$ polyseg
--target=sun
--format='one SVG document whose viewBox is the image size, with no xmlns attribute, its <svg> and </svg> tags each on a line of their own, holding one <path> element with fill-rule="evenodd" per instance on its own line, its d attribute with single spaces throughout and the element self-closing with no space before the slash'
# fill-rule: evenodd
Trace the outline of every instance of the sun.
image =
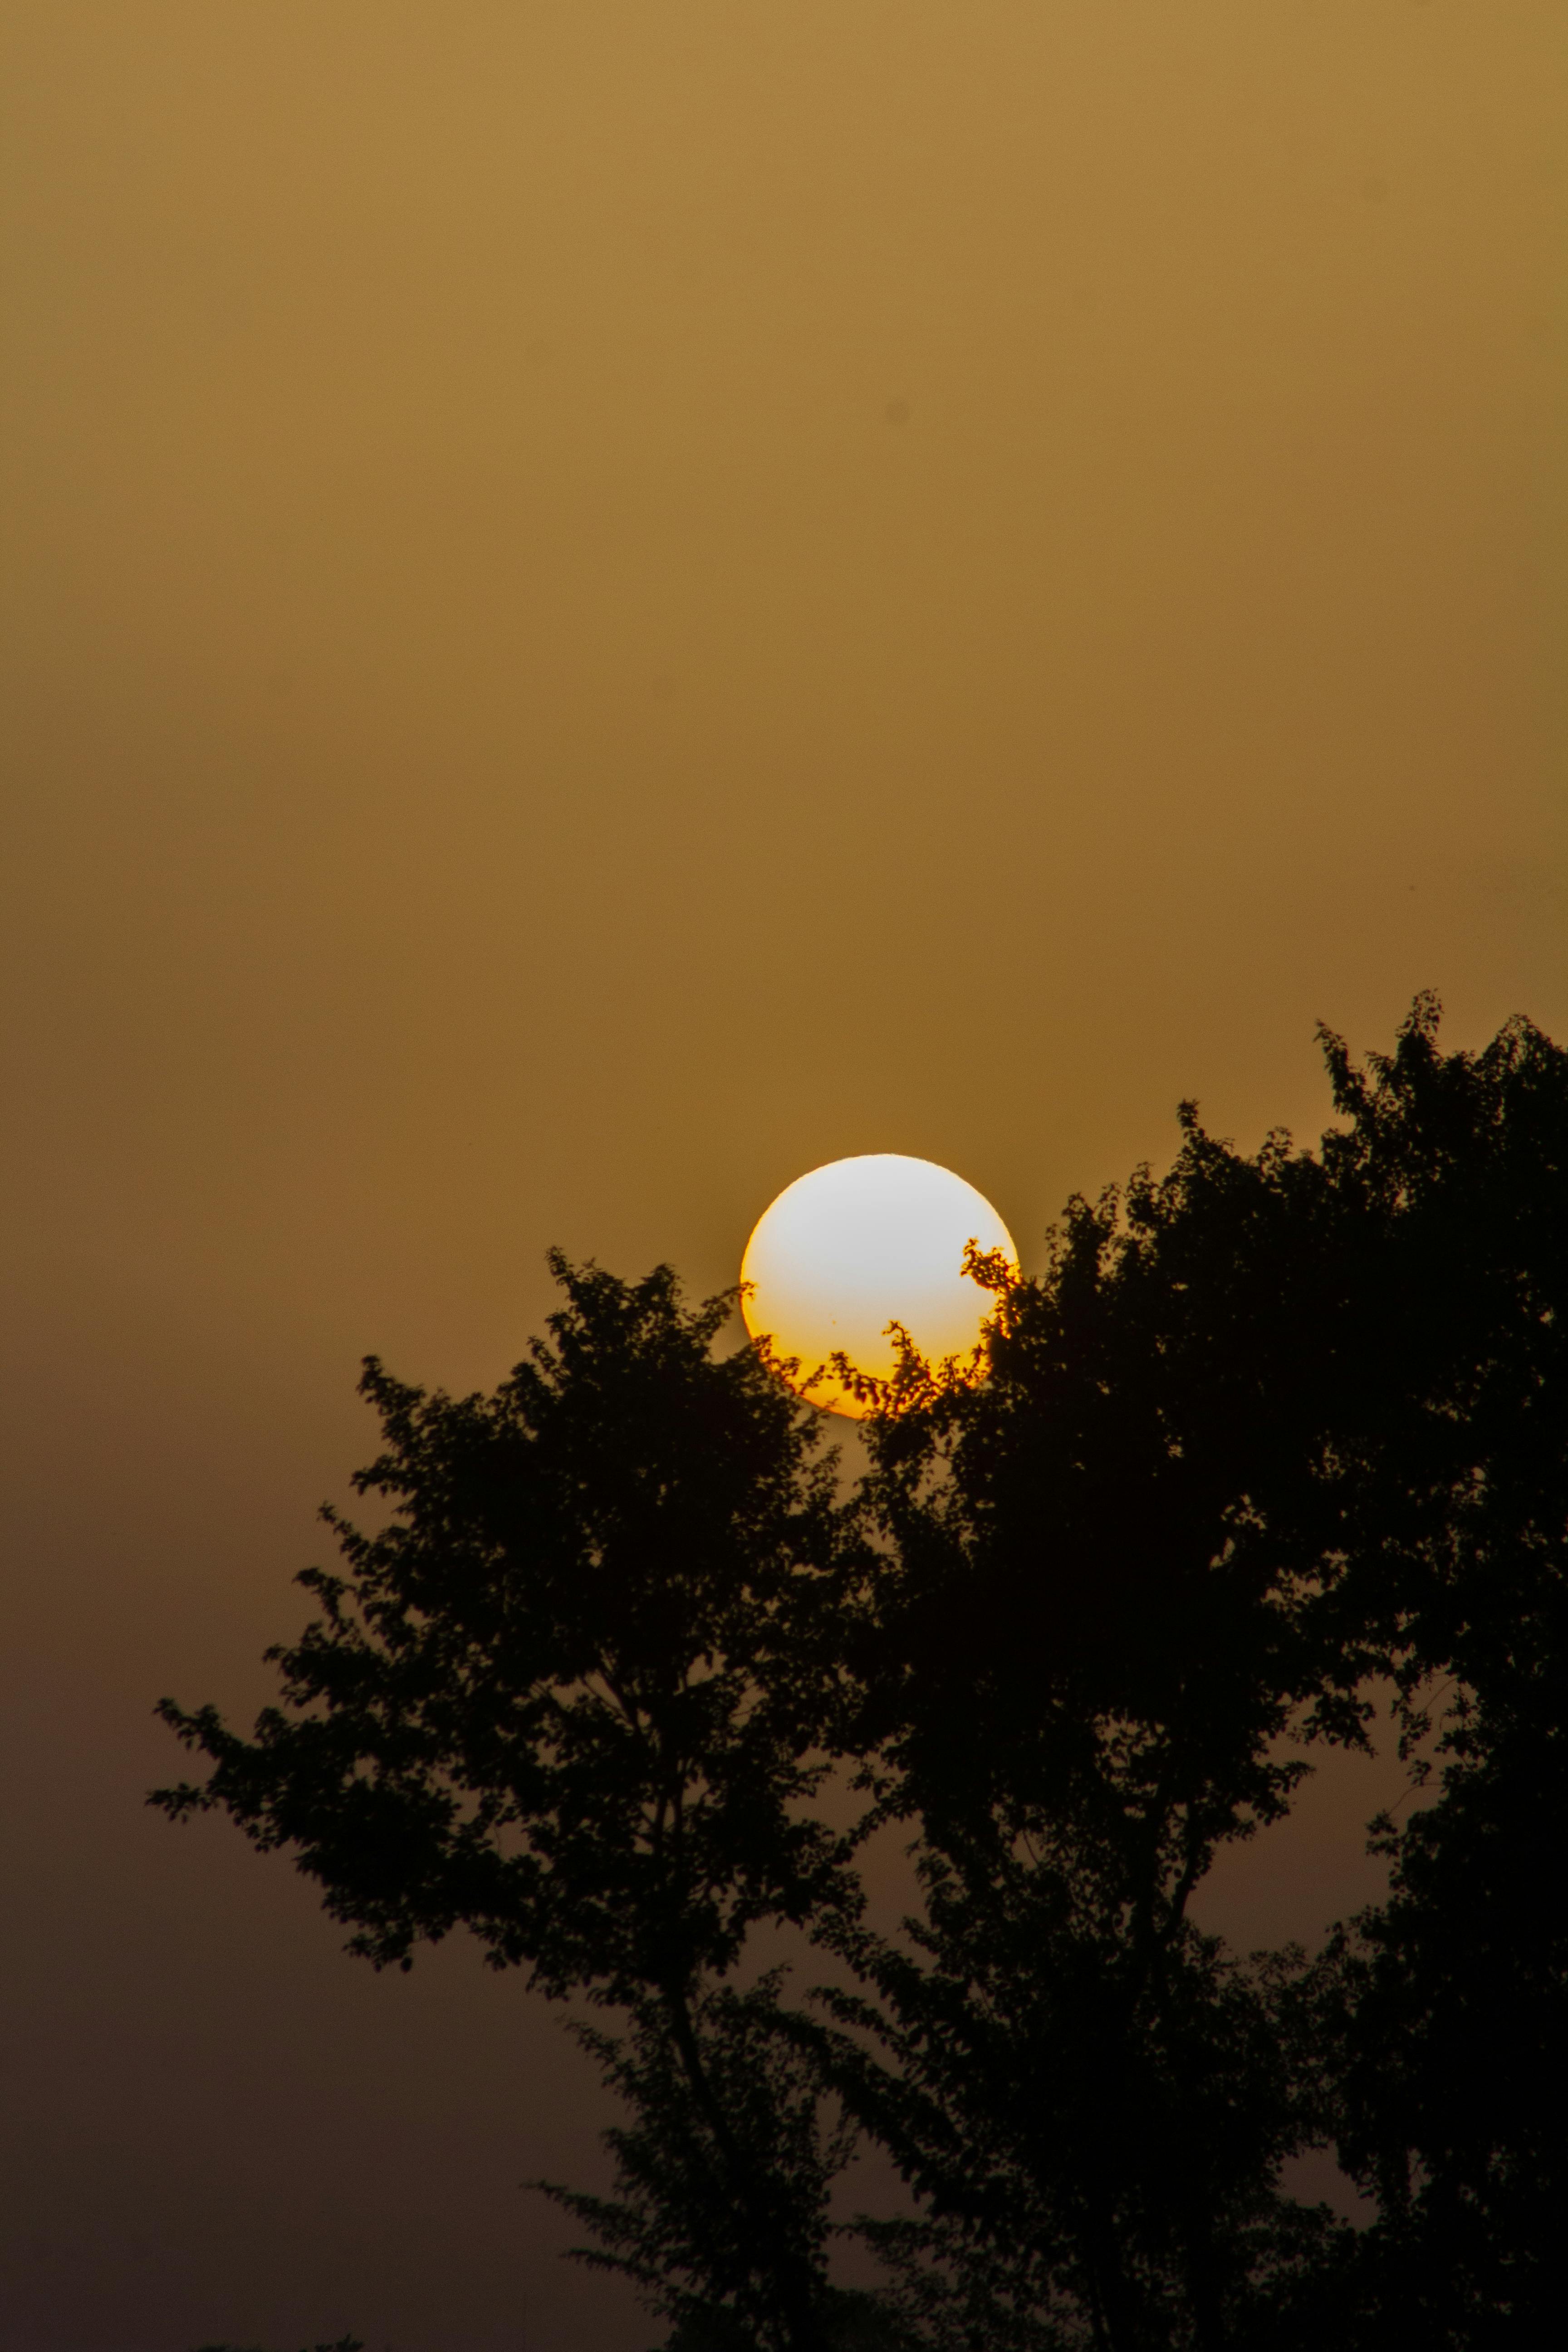
<svg viewBox="0 0 1568 2352">
<path fill-rule="evenodd" d="M 801 1176 L 773 1201 L 750 1235 L 742 1267 L 743 1316 L 752 1336 L 768 1335 L 777 1354 L 799 1359 L 801 1391 L 826 1409 L 857 1420 L 870 1412 L 831 1374 L 811 1385 L 811 1375 L 840 1350 L 859 1372 L 885 1381 L 894 1373 L 897 1354 L 887 1327 L 898 1322 L 930 1362 L 970 1356 L 995 1299 L 963 1271 L 967 1243 L 1017 1262 L 1013 1241 L 996 1210 L 965 1180 L 936 1163 L 898 1154 L 869 1154 L 837 1160 Z"/>
</svg>

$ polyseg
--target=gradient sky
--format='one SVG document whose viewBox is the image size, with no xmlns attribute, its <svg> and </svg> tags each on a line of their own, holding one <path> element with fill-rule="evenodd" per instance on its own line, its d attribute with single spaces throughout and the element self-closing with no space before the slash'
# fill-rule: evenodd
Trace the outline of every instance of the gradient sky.
<svg viewBox="0 0 1568 2352">
<path fill-rule="evenodd" d="M 268 1688 L 258 1650 L 301 1620 L 289 1576 L 321 1551 L 310 1514 L 371 1447 L 353 1381 L 367 1348 L 408 1377 L 469 1386 L 501 1375 L 548 1305 L 545 1245 L 723 1285 L 762 1207 L 805 1168 L 848 1152 L 902 1150 L 951 1163 L 994 1200 L 1029 1260 L 1063 1199 L 1170 1153 L 1180 1096 L 1249 1147 L 1277 1120 L 1310 1135 L 1327 1115 L 1313 1023 L 1383 1045 L 1417 986 L 1443 992 L 1452 1042 L 1479 1043 L 1517 1009 L 1567 1036 L 1568 19 L 1550 0 L 8 0 L 0 30 L 5 200 L 4 1394 L 10 2162 L 2 2333 L 16 2352 L 179 2352 L 210 2336 L 290 2347 L 352 2326 L 384 2352 L 633 2352 L 648 2332 L 611 2289 L 553 2263 L 563 2232 L 516 2184 L 587 2171 L 599 2116 L 553 2023 L 456 1948 L 395 1982 L 348 1964 L 304 1887 L 216 1823 L 181 1835 L 138 1807 L 172 1757 L 148 1710 L 163 1690 L 247 1711 Z M 1213 1896 L 1244 1940 L 1305 1933 L 1365 1894 L 1353 1788 L 1316 1791 L 1299 1824 Z"/>
</svg>

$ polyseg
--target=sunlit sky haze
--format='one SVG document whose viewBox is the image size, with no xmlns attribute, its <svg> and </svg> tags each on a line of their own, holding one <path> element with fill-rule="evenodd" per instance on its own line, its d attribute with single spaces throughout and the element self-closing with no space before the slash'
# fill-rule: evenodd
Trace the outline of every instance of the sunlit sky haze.
<svg viewBox="0 0 1568 2352">
<path fill-rule="evenodd" d="M 647 2324 L 552 2252 L 563 2233 L 517 2182 L 590 2175 L 598 2123 L 553 2024 L 452 1945 L 397 1983 L 352 1968 L 301 1885 L 215 1823 L 178 1836 L 140 1801 L 176 1763 L 149 1709 L 163 1691 L 248 1714 L 271 1690 L 259 1654 L 303 1619 L 290 1574 L 325 1553 L 314 1508 L 374 1446 L 353 1382 L 367 1349 L 404 1377 L 465 1389 L 502 1376 L 550 1307 L 549 1244 L 634 1276 L 669 1259 L 702 1294 L 730 1285 L 761 1210 L 805 1169 L 892 1151 L 961 1171 L 1036 1265 L 1062 1202 L 1171 1154 L 1180 1098 L 1249 1148 L 1277 1121 L 1312 1135 L 1330 1112 L 1313 1024 L 1383 1047 L 1417 987 L 1442 992 L 1450 1041 L 1478 1045 L 1518 1010 L 1567 1038 L 1568 19 L 1559 0 L 10 0 L 0 25 L 3 477 L 0 1301 L 6 1602 L 7 2012 L 26 2021 L 8 2095 L 20 2132 L 2 2336 L 47 2352 L 364 2338 L 414 2352 L 639 2352 Z M 1302 1934 L 1363 1899 L 1356 1787 L 1254 1850 L 1227 1916 L 1243 1942 Z"/>
</svg>

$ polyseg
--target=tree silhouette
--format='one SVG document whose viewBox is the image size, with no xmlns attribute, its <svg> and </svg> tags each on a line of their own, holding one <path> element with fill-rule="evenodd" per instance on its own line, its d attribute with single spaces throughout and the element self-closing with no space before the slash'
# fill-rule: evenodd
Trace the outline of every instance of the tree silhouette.
<svg viewBox="0 0 1568 2352">
<path fill-rule="evenodd" d="M 613 2198 L 554 2189 L 646 2294 L 684 2351 L 896 2344 L 942 2352 L 1173 2352 L 1536 2341 L 1568 2292 L 1563 2025 L 1568 1922 L 1553 1861 L 1568 1832 L 1568 1055 L 1521 1021 L 1477 1055 L 1440 1051 L 1436 1002 L 1418 998 L 1392 1054 L 1360 1066 L 1325 1033 L 1337 1124 L 1309 1151 L 1279 1132 L 1250 1156 L 1207 1134 L 1188 1104 L 1173 1166 L 1068 1209 L 1038 1278 L 974 1260 L 996 1303 L 978 1374 L 905 1363 L 869 1424 L 871 1472 L 847 1500 L 763 1349 L 713 1355 L 728 1301 L 687 1310 L 667 1269 L 635 1286 L 556 1261 L 568 1304 L 493 1399 L 428 1397 L 367 1368 L 387 1447 L 359 1484 L 395 1506 L 380 1535 L 338 1527 L 347 1573 L 305 1577 L 322 1613 L 281 1663 L 284 1697 L 246 1742 L 206 1710 L 165 1716 L 211 1762 L 207 1780 L 158 1794 L 171 1812 L 221 1805 L 261 1844 L 288 1844 L 378 1965 L 460 1925 L 548 1991 L 619 2007 L 625 2030 L 584 2038 L 626 2105 Z M 1193 1902 L 1216 1853 L 1284 1817 L 1317 1744 L 1365 1745 L 1378 1693 L 1394 1691 L 1408 1753 L 1437 1736 L 1430 1800 L 1380 1825 L 1390 1897 L 1306 1953 L 1236 1956 L 1194 1923 Z M 910 2184 L 912 2211 L 865 2230 L 889 2267 L 880 2295 L 848 2297 L 829 2284 L 827 2192 L 856 2126 L 882 2144 Z M 856 1879 L 857 1841 L 823 1817 L 824 1772 L 835 1759 L 858 1772 L 870 1823 L 901 1822 L 913 1843 L 923 1908 L 897 1933 L 872 1927 Z M 813 2011 L 787 2007 L 777 1978 L 730 1982 L 759 1927 L 800 1926 L 841 1964 Z M 1289 2193 L 1288 2159 L 1327 2145 L 1375 2203 L 1361 2231 Z"/>
<path fill-rule="evenodd" d="M 1250 1159 L 1205 1135 L 1190 1106 L 1174 1168 L 1069 1212 L 1044 1277 L 1001 1286 L 986 1381 L 928 1397 L 880 1423 L 870 1494 L 893 1563 L 879 1583 L 883 1654 L 866 1696 L 891 1775 L 887 1803 L 920 1823 L 928 1910 L 901 1947 L 838 1927 L 873 1995 L 833 2005 L 883 2045 L 832 2044 L 834 2078 L 903 2163 L 948 2245 L 963 2239 L 952 2292 L 973 2298 L 978 2243 L 1014 2305 L 1026 2273 L 1037 2312 L 1103 2346 L 1310 2343 L 1383 2321 L 1420 2270 L 1419 2340 L 1469 2342 L 1562 2294 L 1562 2232 L 1546 2226 L 1565 2143 L 1556 2080 L 1568 1940 L 1542 1857 L 1563 1840 L 1563 1549 L 1568 1523 L 1568 1056 L 1521 1022 L 1478 1056 L 1438 1052 L 1435 1003 L 1420 999 L 1392 1055 L 1358 1072 L 1337 1039 L 1324 1039 L 1342 1125 L 1312 1154 L 1275 1135 Z M 1283 1737 L 1362 1741 L 1373 1675 L 1394 1678 L 1417 1733 L 1424 1691 L 1450 1679 L 1449 1769 L 1443 1801 L 1394 1833 L 1394 1898 L 1340 1937 L 1310 1979 L 1289 1953 L 1243 1967 L 1192 1928 L 1187 1908 L 1216 1847 L 1279 1817 L 1303 1765 Z M 1329 2137 L 1384 2215 L 1364 2242 L 1281 2193 L 1282 2159 Z M 1515 2021 L 1472 2031 L 1495 2002 Z"/>
<path fill-rule="evenodd" d="M 986 1381 L 958 1386 L 879 1424 L 869 1496 L 890 1555 L 879 1586 L 882 1645 L 864 1701 L 889 1777 L 884 1802 L 920 1825 L 926 1915 L 893 1943 L 846 1921 L 834 1936 L 875 1996 L 831 1997 L 843 2034 L 824 2047 L 832 2077 L 913 2181 L 936 2231 L 924 2250 L 987 2247 L 998 2328 L 1025 2308 L 1058 2340 L 1115 2347 L 1274 2340 L 1300 2275 L 1326 2260 L 1339 2231 L 1280 2191 L 1280 2164 L 1321 2134 L 1321 2096 L 1303 2053 L 1291 1958 L 1248 1969 L 1196 1931 L 1187 1909 L 1217 1847 L 1281 1816 L 1305 1766 L 1277 1745 L 1303 1707 L 1321 1737 L 1360 1738 L 1360 1650 L 1313 1615 L 1342 1582 L 1336 1506 L 1311 1473 L 1312 1404 L 1333 1382 L 1333 1325 L 1307 1359 L 1300 1325 L 1325 1309 L 1322 1169 L 1275 1139 L 1249 1163 L 1206 1139 L 1189 1110 L 1182 1159 L 1162 1185 L 1139 1177 L 1123 1199 L 1073 1204 L 1045 1276 L 1002 1286 Z M 953 2272 L 954 2291 L 972 2310 L 981 2273 L 972 2259 Z M 940 2304 L 941 2264 L 917 2279 L 923 2306 Z M 1295 1296 L 1297 1330 L 1280 1331 L 1281 1299 Z"/>
<path fill-rule="evenodd" d="M 614 2037 L 581 2022 L 574 2031 L 636 2119 L 606 2135 L 616 2163 L 616 2196 L 605 2200 L 551 2183 L 537 2184 L 588 2227 L 599 2243 L 574 2250 L 574 2259 L 631 2277 L 656 2312 L 671 2322 L 679 2352 L 770 2352 L 786 2340 L 771 2277 L 757 2265 L 758 2237 L 748 2214 L 721 2190 L 739 2153 L 752 2178 L 766 2184 L 774 2207 L 773 2234 L 792 2246 L 797 2265 L 814 2278 L 814 2325 L 837 2352 L 890 2352 L 906 2339 L 889 2312 L 872 2295 L 828 2286 L 821 2274 L 831 2188 L 852 2154 L 855 2126 L 826 2112 L 826 2085 L 809 2051 L 780 2030 L 782 1970 L 774 1969 L 743 1992 L 721 1984 L 704 1990 L 692 2021 L 714 2099 L 712 2110 L 694 2101 L 663 2002 L 638 2001 L 625 2036 Z"/>
<path fill-rule="evenodd" d="M 627 2005 L 678 2074 L 711 2168 L 707 2194 L 729 2200 L 718 2234 L 745 2245 L 746 2294 L 790 2352 L 818 2345 L 825 2228 L 804 2233 L 715 2082 L 701 2026 L 705 1983 L 731 1968 L 752 1927 L 855 1899 L 845 1846 L 807 1809 L 826 1769 L 817 1752 L 836 1696 L 835 1654 L 823 1637 L 850 1609 L 843 1515 L 829 1463 L 815 1459 L 821 1418 L 794 1399 L 756 1349 L 713 1357 L 730 1296 L 689 1311 L 668 1268 L 635 1284 L 553 1259 L 568 1304 L 493 1398 L 426 1395 L 368 1361 L 362 1387 L 380 1414 L 386 1449 L 355 1483 L 395 1506 L 383 1531 L 365 1534 L 330 1514 L 347 1572 L 302 1575 L 321 1612 L 294 1646 L 276 1650 L 284 1694 L 247 1742 L 209 1709 L 161 1708 L 183 1739 L 212 1759 L 208 1779 L 155 1792 L 172 1815 L 222 1807 L 259 1847 L 290 1846 L 363 1956 L 406 1967 L 416 1944 L 466 1927 L 497 1966 L 521 1965 L 547 1994 Z M 716 2280 L 710 2301 L 740 2291 Z"/>
<path fill-rule="evenodd" d="M 1341 2160 L 1377 2200 L 1378 2220 L 1357 2252 L 1358 2342 L 1447 2347 L 1548 2339 L 1568 2291 L 1568 2244 L 1560 2221 L 1568 2188 L 1568 2140 L 1560 2086 L 1568 2072 L 1568 1906 L 1554 1861 L 1568 1834 L 1568 1055 L 1524 1023 L 1510 1024 L 1479 1056 L 1437 1053 L 1435 1009 L 1424 1004 L 1371 1083 L 1334 1054 L 1338 1097 L 1353 1118 L 1388 1237 L 1386 1309 L 1399 1409 L 1360 1507 L 1366 1604 L 1399 1685 L 1407 1744 L 1438 1727 L 1441 1796 L 1375 1828 L 1392 1867 L 1391 1898 L 1338 1933 L 1321 1961 L 1325 2076 L 1334 2086 Z"/>
</svg>

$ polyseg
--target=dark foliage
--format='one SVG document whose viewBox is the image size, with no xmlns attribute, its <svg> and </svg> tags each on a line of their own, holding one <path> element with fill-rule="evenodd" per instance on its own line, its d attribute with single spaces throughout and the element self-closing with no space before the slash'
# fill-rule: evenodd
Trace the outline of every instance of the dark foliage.
<svg viewBox="0 0 1568 2352">
<path fill-rule="evenodd" d="M 633 2008 L 626 2034 L 616 2037 L 579 2022 L 575 2033 L 637 2120 L 607 2135 L 616 2163 L 616 2195 L 604 2200 L 551 2183 L 537 2184 L 589 2228 L 598 2244 L 574 2250 L 574 2259 L 629 2276 L 643 2289 L 651 2309 L 673 2324 L 672 2344 L 689 2352 L 736 2345 L 752 2352 L 782 2352 L 791 2339 L 776 2304 L 771 2268 L 758 2262 L 759 2245 L 783 2242 L 811 2287 L 812 2323 L 822 2344 L 848 2352 L 900 2342 L 889 2315 L 871 2297 L 832 2287 L 827 2279 L 830 2191 L 854 2149 L 855 2131 L 832 2114 L 819 2071 L 779 2027 L 780 1970 L 742 1993 L 721 1985 L 704 1993 L 690 2020 L 710 2100 L 698 2103 L 665 2005 L 644 2000 Z M 724 2194 L 724 2182 L 742 2170 L 768 2206 L 764 2225 Z"/>
<path fill-rule="evenodd" d="M 900 1948 L 835 1929 L 877 1998 L 834 2005 L 872 2036 L 828 2045 L 832 2074 L 967 2254 L 955 2291 L 971 2301 L 989 2246 L 994 2277 L 1027 2272 L 1033 2310 L 1107 2346 L 1309 2343 L 1365 2326 L 1375 2340 L 1469 2343 L 1562 2295 L 1563 2232 L 1547 2226 L 1562 2178 L 1563 1906 L 1542 1857 L 1563 1844 L 1563 1569 L 1568 1515 L 1568 1057 L 1521 1022 L 1479 1056 L 1438 1053 L 1436 1005 L 1420 1001 L 1391 1055 L 1361 1073 L 1327 1040 L 1341 1128 L 1312 1155 L 1275 1136 L 1250 1160 L 1205 1136 L 1190 1107 L 1173 1170 L 1070 1211 L 1044 1278 L 1000 1286 L 986 1381 L 934 1393 L 909 1376 L 912 1409 L 881 1423 L 871 1495 L 893 1562 L 879 1586 L 885 1649 L 868 1700 L 888 1771 L 886 1802 L 921 1823 L 928 1912 Z M 1373 1675 L 1395 1680 L 1413 1738 L 1426 1726 L 1421 1697 L 1445 1676 L 1453 1711 L 1444 1797 L 1389 1840 L 1395 1891 L 1305 1979 L 1288 1955 L 1243 1968 L 1192 1930 L 1186 1907 L 1217 1846 L 1278 1817 L 1303 1765 L 1283 1736 L 1360 1741 Z M 1363 2242 L 1280 2194 L 1282 2158 L 1331 2137 L 1384 2217 Z"/>
<path fill-rule="evenodd" d="M 261 1848 L 291 1845 L 361 1954 L 406 1967 L 415 1944 L 467 1927 L 497 1965 L 523 1965 L 543 1990 L 627 2004 L 646 2021 L 657 2011 L 690 2099 L 729 2164 L 720 2184 L 771 2284 L 786 2343 L 813 2342 L 813 2285 L 737 2136 L 727 2134 L 704 2069 L 697 2020 L 704 1977 L 727 1970 L 759 1920 L 800 1920 L 855 1895 L 843 1844 L 808 1811 L 839 1675 L 832 1635 L 855 1607 L 831 1466 L 814 1463 L 820 1418 L 794 1400 L 756 1350 L 713 1358 L 730 1297 L 688 1311 L 668 1269 L 635 1285 L 554 1260 L 568 1303 L 494 1398 L 428 1396 L 368 1363 L 363 1386 L 381 1417 L 387 1448 L 356 1483 L 395 1507 L 378 1535 L 333 1520 L 347 1573 L 302 1576 L 322 1612 L 294 1647 L 279 1651 L 285 1706 L 265 1711 L 247 1742 L 208 1710 L 162 1712 L 213 1763 L 208 1780 L 157 1792 L 171 1814 L 222 1806 Z"/>
<path fill-rule="evenodd" d="M 395 1517 L 375 1536 L 332 1519 L 348 1573 L 302 1575 L 322 1612 L 294 1647 L 277 1650 L 287 1708 L 266 1711 L 250 1743 L 227 1731 L 213 1711 L 161 1711 L 215 1766 L 207 1780 L 158 1793 L 171 1813 L 223 1806 L 262 1848 L 289 1843 L 369 1958 L 405 1964 L 414 1944 L 466 1926 L 500 1964 L 526 1964 L 548 1991 L 591 1986 L 616 2000 L 731 1960 L 757 1918 L 805 1916 L 829 1888 L 836 1844 L 799 1806 L 821 1776 L 809 1759 L 826 1711 L 828 1678 L 816 1625 L 833 1615 L 837 1528 L 829 1468 L 810 1466 L 816 1427 L 750 1350 L 715 1361 L 710 1349 L 731 1302 L 685 1311 L 668 1269 L 635 1286 L 555 1261 L 570 1303 L 494 1398 L 427 1396 L 368 1361 L 361 1389 L 380 1413 L 387 1449 L 354 1483 L 394 1502 Z"/>
<path fill-rule="evenodd" d="M 1512 1024 L 1481 1056 L 1439 1055 L 1430 1021 L 1413 1023 L 1373 1087 L 1337 1059 L 1339 1091 L 1364 1130 L 1383 1209 L 1402 1246 L 1412 1328 L 1401 1371 L 1407 1406 L 1382 1468 L 1390 1503 L 1369 1491 L 1363 1517 L 1383 1540 L 1367 1548 L 1368 1614 L 1383 1621 L 1412 1745 L 1438 1719 L 1441 1792 L 1436 1802 L 1375 1826 L 1393 1871 L 1390 1900 L 1336 1934 L 1321 1965 L 1325 2073 L 1335 2087 L 1340 2158 L 1379 2203 L 1356 2269 L 1357 2342 L 1399 2347 L 1478 2347 L 1548 2340 L 1568 2294 L 1568 2129 L 1560 2085 L 1568 2075 L 1568 1908 L 1556 1860 L 1568 1845 L 1568 1057 L 1524 1024 Z"/>
<path fill-rule="evenodd" d="M 368 1369 L 388 1448 L 360 1483 L 395 1506 L 381 1536 L 339 1528 L 349 1573 L 307 1577 L 323 1614 L 281 1661 L 285 1699 L 245 1742 L 207 1712 L 164 1712 L 214 1769 L 160 1802 L 226 1808 L 260 1844 L 289 1843 L 378 1963 L 461 1924 L 546 1988 L 618 2003 L 627 2030 L 584 2039 L 628 2105 L 613 2200 L 559 2191 L 691 2351 L 889 2344 L 958 2352 L 1478 2345 L 1537 2341 L 1568 2290 L 1563 2025 L 1568 1922 L 1553 1862 L 1568 1834 L 1568 1055 L 1519 1021 L 1478 1055 L 1440 1052 L 1435 1003 L 1419 999 L 1391 1055 L 1359 1069 L 1326 1037 L 1338 1123 L 1311 1152 L 1276 1134 L 1249 1157 L 1206 1135 L 1189 1105 L 1173 1167 L 1068 1210 L 1038 1280 L 975 1260 L 997 1303 L 980 1378 L 940 1377 L 909 1358 L 872 1427 L 873 1471 L 847 1507 L 763 1351 L 712 1357 L 726 1301 L 688 1311 L 666 1272 L 635 1286 L 558 1265 L 569 1304 L 495 1399 L 428 1398 Z M 1282 1817 L 1317 1743 L 1366 1741 L 1373 1692 L 1393 1687 L 1410 1752 L 1435 1731 L 1437 1779 L 1379 1835 L 1392 1869 L 1390 1899 L 1305 1954 L 1234 1956 L 1194 1927 L 1190 1907 L 1217 1850 Z M 875 1820 L 901 1819 L 914 1840 L 925 1907 L 897 1937 L 873 1934 L 858 1902 L 853 1846 L 812 1811 L 826 1757 L 854 1764 Z M 867 2228 L 889 2269 L 885 2294 L 849 2298 L 828 2285 L 828 2191 L 857 2126 L 893 2155 L 915 2196 L 911 2217 Z M 801 1925 L 853 1972 L 813 2013 L 724 1983 L 761 1922 Z M 1359 2231 L 1287 2193 L 1286 2160 L 1325 2145 L 1376 2201 Z"/>
</svg>

